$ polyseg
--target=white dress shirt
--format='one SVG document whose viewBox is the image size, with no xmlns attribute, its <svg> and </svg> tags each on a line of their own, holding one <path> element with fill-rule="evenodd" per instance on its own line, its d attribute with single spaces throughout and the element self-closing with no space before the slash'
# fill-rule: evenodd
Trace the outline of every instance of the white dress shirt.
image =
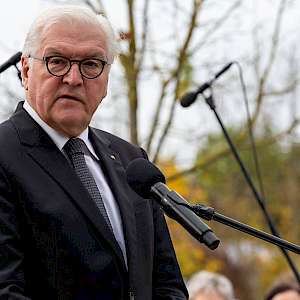
<svg viewBox="0 0 300 300">
<path fill-rule="evenodd" d="M 123 253 L 124 259 L 127 266 L 127 259 L 124 236 L 122 222 L 120 214 L 119 208 L 115 199 L 102 171 L 99 162 L 98 164 L 99 159 L 96 154 L 91 143 L 88 138 L 88 127 L 77 137 L 84 141 L 88 149 L 87 153 L 84 153 L 85 160 L 88 167 L 96 182 L 98 188 L 101 194 L 108 217 L 112 226 L 114 235 Z M 34 109 L 30 105 L 26 100 L 23 107 L 28 113 L 42 128 L 50 137 L 62 153 L 66 156 L 66 152 L 65 154 L 63 148 L 69 138 L 63 135 L 55 130 L 43 121 Z"/>
</svg>

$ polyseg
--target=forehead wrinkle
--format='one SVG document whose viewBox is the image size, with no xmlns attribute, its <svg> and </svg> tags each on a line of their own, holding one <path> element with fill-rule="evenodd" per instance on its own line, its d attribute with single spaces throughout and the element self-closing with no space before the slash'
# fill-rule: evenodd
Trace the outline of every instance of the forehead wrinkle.
<svg viewBox="0 0 300 300">
<path fill-rule="evenodd" d="M 43 32 L 40 45 L 40 50 L 44 55 L 46 51 L 52 51 L 61 55 L 67 54 L 71 57 L 91 55 L 94 56 L 94 55 L 98 56 L 105 58 L 107 57 L 107 43 L 106 36 L 102 29 L 96 27 L 92 28 L 90 27 L 85 30 L 86 24 L 81 24 L 77 23 L 76 25 L 83 25 L 80 27 L 81 31 L 85 31 L 85 35 L 78 32 L 78 27 L 74 26 L 73 28 L 58 27 L 59 24 L 55 24 Z"/>
</svg>

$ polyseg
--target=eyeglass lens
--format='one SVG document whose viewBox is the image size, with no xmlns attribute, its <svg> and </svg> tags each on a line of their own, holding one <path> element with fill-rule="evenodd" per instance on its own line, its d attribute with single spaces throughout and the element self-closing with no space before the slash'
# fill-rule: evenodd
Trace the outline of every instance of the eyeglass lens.
<svg viewBox="0 0 300 300">
<path fill-rule="evenodd" d="M 85 59 L 81 61 L 72 61 L 67 58 L 56 56 L 52 57 L 47 58 L 47 67 L 50 73 L 56 76 L 62 76 L 67 74 L 71 67 L 71 64 L 75 62 L 79 63 L 79 67 L 81 74 L 85 77 L 90 78 L 94 78 L 98 76 L 102 73 L 104 67 L 104 63 L 100 60 L 96 59 Z"/>
</svg>

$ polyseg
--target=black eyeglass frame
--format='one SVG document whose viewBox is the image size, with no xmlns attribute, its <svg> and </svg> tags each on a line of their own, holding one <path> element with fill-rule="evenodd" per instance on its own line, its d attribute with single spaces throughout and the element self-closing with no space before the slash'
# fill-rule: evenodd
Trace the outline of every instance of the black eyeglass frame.
<svg viewBox="0 0 300 300">
<path fill-rule="evenodd" d="M 45 63 L 47 69 L 50 74 L 56 77 L 62 77 L 66 75 L 70 70 L 72 66 L 72 64 L 77 63 L 79 67 L 80 74 L 85 78 L 90 79 L 94 79 L 100 76 L 103 72 L 105 65 L 111 65 L 111 64 L 103 60 L 96 58 L 87 58 L 80 60 L 73 60 L 68 58 L 64 56 L 58 55 L 45 56 L 41 58 L 32 55 L 28 55 L 28 58 L 31 58 L 46 62 Z M 56 57 L 66 59 L 69 63 L 69 67 L 65 73 L 60 75 L 57 75 L 51 72 L 48 65 L 50 59 L 54 57 Z M 83 74 L 83 73 L 81 69 L 82 63 L 89 60 L 95 60 L 101 62 L 102 67 L 101 71 L 97 75 L 93 77 L 89 77 Z"/>
</svg>

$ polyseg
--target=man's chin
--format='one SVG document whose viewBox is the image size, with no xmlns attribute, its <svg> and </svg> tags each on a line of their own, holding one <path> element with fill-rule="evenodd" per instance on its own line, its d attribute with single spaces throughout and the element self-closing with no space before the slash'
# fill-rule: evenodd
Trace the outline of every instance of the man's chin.
<svg viewBox="0 0 300 300">
<path fill-rule="evenodd" d="M 75 137 L 79 135 L 88 127 L 89 123 L 85 118 L 80 118 L 73 115 L 74 116 L 65 116 L 56 121 L 54 126 L 49 125 L 62 134 L 68 137 Z"/>
</svg>

